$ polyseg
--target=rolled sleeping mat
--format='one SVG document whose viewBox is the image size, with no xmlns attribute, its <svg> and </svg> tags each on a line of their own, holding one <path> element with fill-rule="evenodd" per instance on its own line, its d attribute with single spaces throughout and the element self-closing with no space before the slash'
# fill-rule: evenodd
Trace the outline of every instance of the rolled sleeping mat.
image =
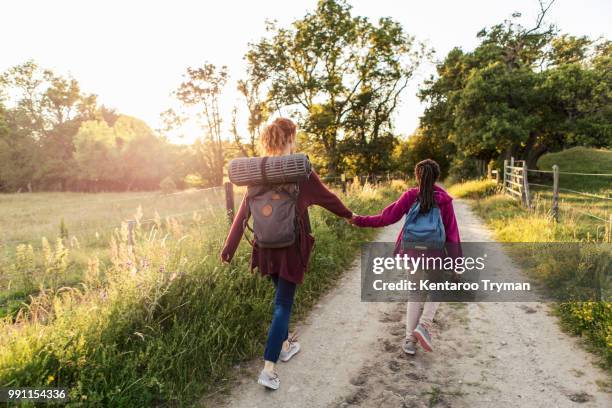
<svg viewBox="0 0 612 408">
<path fill-rule="evenodd" d="M 230 161 L 229 166 L 228 173 L 230 181 L 236 185 L 241 186 L 245 186 L 267 184 L 278 184 L 298 182 L 308 179 L 312 171 L 310 162 L 308 158 L 305 154 L 291 154 L 293 155 L 263 157 L 243 158 L 237 158 Z"/>
</svg>

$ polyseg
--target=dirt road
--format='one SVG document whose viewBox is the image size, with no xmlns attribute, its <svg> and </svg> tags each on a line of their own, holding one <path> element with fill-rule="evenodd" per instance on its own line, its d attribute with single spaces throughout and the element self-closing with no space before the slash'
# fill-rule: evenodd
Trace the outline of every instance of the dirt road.
<svg viewBox="0 0 612 408">
<path fill-rule="evenodd" d="M 364 303 L 360 301 L 360 271 L 358 262 L 345 274 L 338 286 L 327 295 L 299 327 L 302 352 L 289 362 L 277 365 L 282 387 L 277 391 L 268 391 L 255 383 L 262 362 L 256 361 L 249 365 L 240 382 L 228 398 L 209 398 L 203 402 L 205 406 L 254 407 L 435 407 L 612 407 L 609 378 L 592 363 L 593 357 L 579 346 L 578 340 L 561 332 L 547 305 L 542 303 L 491 303 L 445 304 L 439 309 L 434 330 L 435 352 L 430 354 L 420 350 L 415 357 L 406 356 L 399 347 L 405 334 L 404 323 L 405 303 Z M 463 241 L 492 241 L 491 234 L 479 219 L 474 216 L 465 202 L 455 201 L 455 208 Z M 378 237 L 378 241 L 394 241 L 401 226 L 399 222 L 382 230 Z M 507 257 L 499 269 L 505 274 L 521 274 Z"/>
</svg>

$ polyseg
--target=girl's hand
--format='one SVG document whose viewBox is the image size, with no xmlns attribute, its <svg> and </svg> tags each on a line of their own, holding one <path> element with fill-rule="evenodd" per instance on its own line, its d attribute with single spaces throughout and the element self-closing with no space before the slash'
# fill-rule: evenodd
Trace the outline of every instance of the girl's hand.
<svg viewBox="0 0 612 408">
<path fill-rule="evenodd" d="M 357 225 L 355 224 L 356 220 L 356 216 L 357 217 L 359 216 L 355 214 L 353 214 L 350 219 L 347 219 L 347 222 L 352 225 Z"/>
</svg>

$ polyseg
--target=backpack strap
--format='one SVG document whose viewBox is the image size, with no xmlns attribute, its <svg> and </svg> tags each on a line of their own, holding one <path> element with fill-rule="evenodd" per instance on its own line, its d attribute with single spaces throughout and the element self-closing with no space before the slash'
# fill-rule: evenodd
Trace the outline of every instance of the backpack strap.
<svg viewBox="0 0 612 408">
<path fill-rule="evenodd" d="M 246 212 L 245 217 L 243 221 L 243 235 L 246 241 L 253 247 L 255 246 L 254 241 L 254 231 L 251 227 L 248 222 L 250 218 L 251 214 L 250 209 L 250 205 L 249 201 L 251 200 L 251 197 L 249 193 L 249 187 L 247 187 L 246 201 Z M 247 230 L 249 230 L 253 236 L 253 238 L 249 238 L 247 232 Z"/>
</svg>

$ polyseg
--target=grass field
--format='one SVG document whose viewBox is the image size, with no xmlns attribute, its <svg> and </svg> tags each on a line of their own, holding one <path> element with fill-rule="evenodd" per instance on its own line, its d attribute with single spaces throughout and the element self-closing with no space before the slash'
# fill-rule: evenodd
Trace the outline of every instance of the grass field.
<svg viewBox="0 0 612 408">
<path fill-rule="evenodd" d="M 161 225 L 170 214 L 174 219 L 183 220 L 191 218 L 196 214 L 216 218 L 225 207 L 223 188 L 202 190 L 189 190 L 177 194 L 165 195 L 158 193 L 101 193 L 97 194 L 71 193 L 0 194 L 0 201 L 0 312 L 0 316 L 15 312 L 28 295 L 50 285 L 73 285 L 81 281 L 90 259 L 95 258 L 104 265 L 110 261 L 110 240 L 112 236 L 122 231 L 122 223 L 129 219 L 138 219 L 143 228 L 156 224 Z M 58 262 L 63 264 L 60 271 L 55 271 L 51 280 L 48 271 Z M 57 240 L 63 236 L 61 245 L 65 247 L 67 255 L 61 260 L 62 248 L 57 248 Z M 48 243 L 54 259 L 50 259 L 43 249 L 45 239 Z"/>
<path fill-rule="evenodd" d="M 0 321 L 0 386 L 69 386 L 71 400 L 75 405 L 100 406 L 181 406 L 189 404 L 213 384 L 217 387 L 228 379 L 228 367 L 261 352 L 271 311 L 273 290 L 270 281 L 253 275 L 248 269 L 249 248 L 243 243 L 231 265 L 220 265 L 218 255 L 228 227 L 222 206 L 208 213 L 138 225 L 133 253 L 128 250 L 125 231 L 115 230 L 108 242 L 107 262 L 102 262 L 93 254 L 81 271 L 80 284 L 72 287 L 47 289 L 32 297 L 28 305 Z M 313 208 L 311 218 L 316 244 L 305 283 L 299 288 L 294 309 L 296 318 L 301 317 L 350 265 L 362 242 L 372 236 L 373 230 L 352 228 L 343 221 L 321 209 Z M 397 197 L 407 186 L 401 183 L 395 186 L 353 188 L 341 199 L 359 214 L 375 212 Z M 54 273 L 61 265 L 53 264 L 44 271 Z"/>
<path fill-rule="evenodd" d="M 543 170 L 551 171 L 554 164 L 558 165 L 561 172 L 583 173 L 590 174 L 612 174 L 612 151 L 610 150 L 576 147 L 556 153 L 547 154 L 541 157 L 538 162 L 538 169 Z M 561 174 L 559 182 L 561 187 L 598 194 L 609 194 L 612 198 L 612 177 L 593 176 L 571 175 Z M 552 180 L 549 175 L 547 179 Z"/>
<path fill-rule="evenodd" d="M 567 220 L 576 220 L 576 237 L 596 241 L 606 240 L 605 234 L 606 224 L 610 224 L 612 213 L 612 151 L 606 150 L 578 147 L 559 152 L 545 155 L 537 162 L 540 170 L 550 171 L 553 165 L 557 164 L 560 170 L 559 181 L 559 206 L 561 217 Z M 552 175 L 548 173 L 533 173 L 529 172 L 529 181 L 540 185 L 532 185 L 531 189 L 535 204 L 540 212 L 550 212 L 552 205 Z M 584 173 L 588 175 L 563 174 L 567 173 Z M 602 174 L 600 177 L 594 174 Z"/>
</svg>

